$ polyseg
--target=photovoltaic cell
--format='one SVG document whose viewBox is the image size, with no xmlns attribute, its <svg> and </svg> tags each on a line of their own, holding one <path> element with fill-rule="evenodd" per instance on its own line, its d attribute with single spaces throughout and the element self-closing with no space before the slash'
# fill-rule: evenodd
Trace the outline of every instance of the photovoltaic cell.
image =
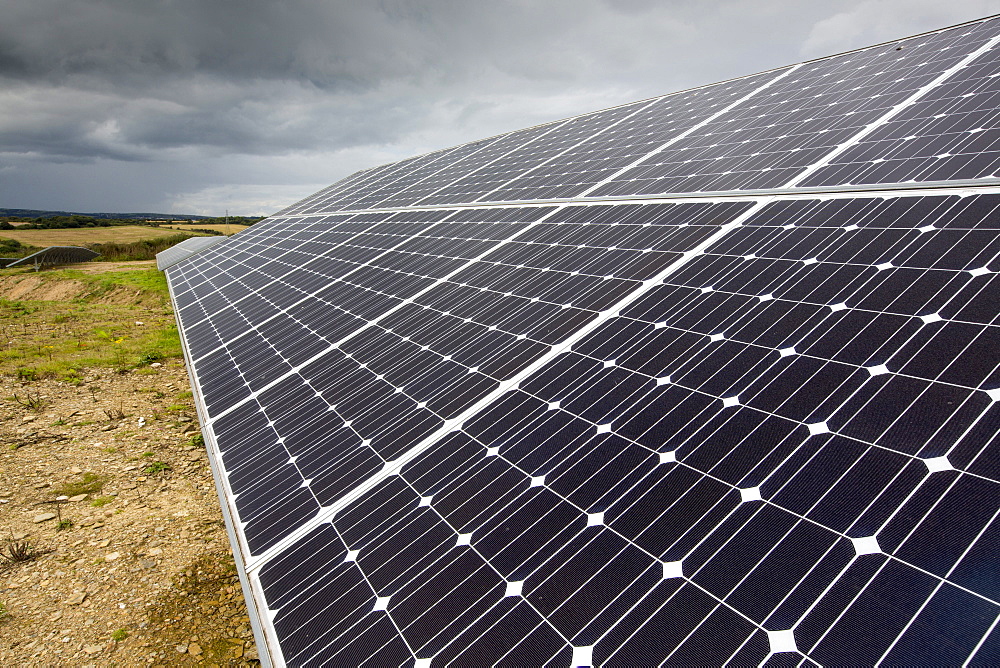
<svg viewBox="0 0 1000 668">
<path fill-rule="evenodd" d="M 781 187 L 899 104 L 995 36 L 999 27 L 996 20 L 974 26 L 964 26 L 808 63 L 674 145 L 588 194 L 600 196 L 762 189 Z"/>
<path fill-rule="evenodd" d="M 533 171 L 527 171 L 482 197 L 478 201 L 524 200 L 571 197 L 579 195 L 635 161 L 657 150 L 666 143 L 722 111 L 728 106 L 766 86 L 784 74 L 786 70 L 778 70 L 671 95 L 660 99 L 597 135 L 569 149 Z"/>
<path fill-rule="evenodd" d="M 1000 85 L 996 76 L 998 53 L 992 49 L 930 91 L 906 110 L 836 158 L 831 164 L 818 170 L 801 183 L 804 187 L 846 183 L 855 184 L 894 183 L 995 177 L 999 161 L 997 146 Z"/>
<path fill-rule="evenodd" d="M 626 206 L 624 211 L 604 211 L 611 224 L 573 224 L 580 213 L 565 208 L 551 225 L 526 222 L 552 212 L 551 208 L 389 214 L 361 230 L 353 218 L 327 226 L 312 224 L 311 239 L 250 272 L 240 264 L 190 289 L 203 296 L 189 303 L 177 283 L 179 310 L 205 407 L 213 427 L 251 553 L 262 552 L 306 518 L 393 460 L 606 310 L 751 205 L 745 203 Z M 294 501 L 294 516 L 271 516 L 281 510 L 271 500 L 275 494 Z M 194 260 L 181 268 L 193 276 L 198 268 Z M 612 234 L 617 240 L 614 250 L 603 246 Z M 413 217 L 446 221 L 412 222 Z"/>
<path fill-rule="evenodd" d="M 349 613 L 366 629 L 383 619 L 373 611 L 378 601 L 399 632 L 392 666 L 423 658 L 442 665 L 476 656 L 530 656 L 567 665 L 574 652 L 588 647 L 595 665 L 760 663 L 771 657 L 837 664 L 958 663 L 972 656 L 1000 613 L 987 561 L 1000 503 L 1000 478 L 969 469 L 970 454 L 981 462 L 997 426 L 988 390 L 999 385 L 995 324 L 946 318 L 972 289 L 979 293 L 996 272 L 972 274 L 994 261 L 998 249 L 984 252 L 973 233 L 995 228 L 978 216 L 1000 207 L 1000 196 L 945 197 L 796 200 L 766 207 L 721 242 L 560 357 L 307 537 L 310 558 L 349 565 L 364 596 L 347 607 L 272 606 L 300 620 L 286 627 L 292 664 L 332 656 Z M 945 292 L 924 290 L 926 301 L 906 299 L 890 288 L 899 273 L 950 287 Z M 875 270 L 859 256 L 859 238 L 899 237 L 880 257 L 893 266 Z M 927 643 L 965 614 L 968 605 L 978 614 L 959 642 Z M 943 236 L 957 237 L 951 248 L 976 247 L 958 260 L 921 255 Z M 262 571 L 265 595 L 285 588 L 266 584 L 291 568 L 280 559 Z M 343 589 L 339 583 L 307 590 L 318 605 L 327 606 Z M 932 342 L 954 328 L 965 332 L 946 352 Z"/>
<path fill-rule="evenodd" d="M 223 236 L 209 237 L 193 237 L 186 239 L 175 245 L 161 252 L 156 254 L 157 268 L 162 271 L 176 263 L 227 239 Z"/>
<path fill-rule="evenodd" d="M 357 173 L 167 271 L 198 404 L 264 659 L 278 665 L 442 666 L 447 665 L 994 665 L 1000 653 L 1000 596 L 993 555 L 1000 530 L 1000 309 L 1000 187 L 991 184 L 997 18 L 533 128 Z M 899 189 L 926 180 L 934 187 Z"/>
</svg>

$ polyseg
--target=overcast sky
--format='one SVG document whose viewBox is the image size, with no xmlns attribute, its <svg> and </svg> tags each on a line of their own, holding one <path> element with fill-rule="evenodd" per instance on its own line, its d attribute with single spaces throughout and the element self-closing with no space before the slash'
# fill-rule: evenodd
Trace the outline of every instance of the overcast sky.
<svg viewBox="0 0 1000 668">
<path fill-rule="evenodd" d="M 1000 12 L 1000 0 L 442 0 L 0 0 L 0 207 L 129 212 L 269 214 L 357 170 L 522 127 L 889 40 Z"/>
</svg>

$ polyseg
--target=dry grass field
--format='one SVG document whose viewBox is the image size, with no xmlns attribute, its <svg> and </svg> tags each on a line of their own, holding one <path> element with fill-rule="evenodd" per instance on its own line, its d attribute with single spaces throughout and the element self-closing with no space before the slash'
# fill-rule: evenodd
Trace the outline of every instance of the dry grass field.
<svg viewBox="0 0 1000 668">
<path fill-rule="evenodd" d="M 122 226 L 118 227 L 106 227 L 39 230 L 8 230 L 0 231 L 0 238 L 13 239 L 23 244 L 41 247 L 60 245 L 77 245 L 114 242 L 127 243 L 143 240 L 175 235 L 176 231 L 170 229 L 141 226 Z"/>
<path fill-rule="evenodd" d="M 228 235 L 232 235 L 245 229 L 249 226 L 234 224 L 227 225 L 225 224 L 196 224 L 177 224 L 169 225 L 170 228 L 185 231 L 190 231 L 198 229 L 206 229 L 216 231 Z M 169 227 L 165 225 L 161 227 Z"/>
</svg>

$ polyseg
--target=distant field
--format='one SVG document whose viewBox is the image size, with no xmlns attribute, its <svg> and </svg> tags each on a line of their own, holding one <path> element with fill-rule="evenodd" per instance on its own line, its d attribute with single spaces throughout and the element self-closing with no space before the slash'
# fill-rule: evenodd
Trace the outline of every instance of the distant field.
<svg viewBox="0 0 1000 668">
<path fill-rule="evenodd" d="M 219 232 L 223 234 L 234 234 L 247 228 L 249 226 L 234 224 L 229 225 L 221 224 L 177 224 L 168 226 L 172 229 L 190 231 L 194 229 L 207 229 Z M 164 225 L 163 227 L 168 227 Z"/>
<path fill-rule="evenodd" d="M 81 245 L 89 243 L 98 243 L 119 242 L 126 243 L 178 234 L 174 230 L 141 226 L 112 227 L 36 230 L 0 230 L 0 238 L 13 239 L 23 244 L 42 247 L 58 245 Z"/>
</svg>

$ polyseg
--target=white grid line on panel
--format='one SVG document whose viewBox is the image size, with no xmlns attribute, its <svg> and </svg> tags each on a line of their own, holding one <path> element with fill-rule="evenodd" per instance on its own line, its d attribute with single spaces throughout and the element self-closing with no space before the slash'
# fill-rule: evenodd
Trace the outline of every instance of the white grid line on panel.
<svg viewBox="0 0 1000 668">
<path fill-rule="evenodd" d="M 323 213 L 295 214 L 295 218 L 323 217 L 333 215 L 354 215 L 366 213 L 375 213 L 448 209 L 487 208 L 500 208 L 570 204 L 579 205 L 597 204 L 674 203 L 711 200 L 742 200 L 773 196 L 785 198 L 811 199 L 839 196 L 862 198 L 879 196 L 926 195 L 928 191 L 946 191 L 964 195 L 981 192 L 983 188 L 993 188 L 992 193 L 1000 184 L 1000 176 L 991 178 L 944 181 L 911 182 L 898 184 L 891 183 L 751 189 L 736 191 L 696 191 L 659 194 L 615 195 L 583 197 L 548 198 L 532 200 L 509 200 L 485 202 L 441 204 L 370 209 L 357 209 Z"/>
<path fill-rule="evenodd" d="M 384 187 L 380 187 L 370 193 L 360 198 L 355 198 L 353 204 L 368 198 L 374 198 L 374 208 L 383 201 L 396 197 L 417 185 L 443 172 L 448 172 L 467 160 L 474 159 L 482 152 L 487 152 L 491 148 L 495 148 L 504 141 L 524 130 L 520 130 L 456 147 L 456 153 L 459 149 L 476 145 L 473 151 L 412 182 L 404 183 L 402 190 L 397 187 L 392 190 L 388 197 L 382 194 Z M 559 127 L 567 121 L 554 121 L 551 126 L 543 135 Z M 389 185 L 396 186 L 396 181 Z M 509 151 L 500 154 L 505 156 Z"/>
<path fill-rule="evenodd" d="M 380 230 L 380 226 L 387 221 L 382 221 L 375 223 L 371 223 L 372 227 L 367 230 L 359 232 L 343 232 L 348 238 L 334 242 L 304 240 L 296 246 L 282 249 L 282 253 L 278 255 L 259 267 L 253 267 L 246 264 L 245 259 L 232 259 L 236 264 L 245 266 L 250 269 L 242 278 L 254 274 L 269 276 L 262 269 L 271 268 L 275 265 L 285 264 L 281 258 L 297 252 L 302 248 L 310 244 L 321 243 L 329 247 L 314 257 L 300 264 L 286 264 L 289 270 L 277 277 L 269 277 L 269 280 L 254 291 L 230 302 L 230 304 L 236 304 L 272 283 L 279 281 L 316 261 L 330 259 L 327 253 L 346 248 L 367 248 L 350 243 L 354 240 L 374 236 L 399 236 L 402 240 L 394 246 L 384 249 L 382 253 L 359 265 L 360 268 L 385 255 L 413 238 L 417 238 L 437 224 L 428 221 L 426 230 L 410 236 L 383 234 Z M 241 251 L 248 256 L 259 256 L 249 250 Z M 188 323 L 187 327 L 193 327 L 202 321 Z M 333 225 L 349 222 L 345 221 L 333 221 Z M 273 238 L 284 238 L 278 235 L 272 235 Z M 254 244 L 249 248 L 255 248 L 260 244 Z M 335 232 L 337 228 L 332 228 L 330 232 Z M 222 271 L 228 274 L 227 269 Z"/>
<path fill-rule="evenodd" d="M 406 223 L 406 221 L 384 221 L 371 224 L 371 228 L 358 232 L 343 232 L 344 239 L 333 241 L 320 241 L 306 240 L 294 247 L 283 249 L 282 253 L 268 260 L 263 266 L 254 267 L 245 263 L 249 257 L 261 257 L 249 251 L 243 251 L 244 258 L 231 260 L 250 269 L 244 276 L 257 275 L 263 276 L 268 279 L 252 291 L 230 301 L 230 305 L 235 305 L 272 284 L 284 281 L 286 277 L 309 265 L 314 262 L 332 259 L 338 261 L 358 265 L 353 271 L 368 266 L 373 262 L 389 254 L 402 245 L 425 234 L 443 221 L 431 222 L 411 222 L 406 224 L 419 225 L 426 227 L 422 231 L 409 235 L 383 231 L 382 224 L 386 223 L 390 226 L 396 223 Z M 363 262 L 338 258 L 335 253 L 348 249 L 366 249 L 379 251 L 377 255 Z M 319 252 L 311 253 L 312 257 L 301 263 L 287 263 L 281 258 L 303 252 L 301 248 L 317 243 L 327 246 Z M 385 247 L 352 243 L 360 239 L 385 238 L 396 237 L 401 240 L 393 246 Z M 277 265 L 285 265 L 289 270 L 276 276 L 264 272 L 263 268 L 272 268 Z M 206 319 L 186 324 L 192 328 Z M 216 275 L 216 283 L 225 281 Z M 335 225 L 347 221 L 336 221 Z M 259 244 L 254 244 L 251 248 L 259 247 Z M 291 305 L 297 304 L 304 300 L 299 300 Z M 338 231 L 334 227 L 331 232 Z M 221 272 L 228 273 L 224 268 Z"/>
<path fill-rule="evenodd" d="M 760 630 L 764 630 L 764 627 L 760 624 L 758 624 L 752 620 L 743 613 L 726 602 L 725 597 L 720 597 L 706 590 L 703 586 L 692 580 L 693 573 L 680 576 L 688 583 L 701 591 L 713 599 L 719 604 L 724 606 L 739 616 L 745 619 Z M 627 544 L 642 552 L 652 559 L 654 568 L 661 569 L 662 563 L 658 557 L 633 541 L 613 527 L 606 524 L 602 530 L 610 531 L 619 537 Z M 586 510 L 571 500 L 545 484 L 545 485 L 549 492 L 561 499 L 564 502 L 575 509 L 582 514 L 586 514 Z M 525 471 L 515 463 L 511 462 L 501 455 L 500 457 L 508 464 L 511 469 L 520 473 L 526 477 L 530 477 L 529 473 Z M 711 536 L 711 533 L 691 547 L 687 554 L 690 554 L 693 552 L 706 540 Z M 557 551 L 545 561 L 536 566 L 533 572 L 535 572 L 544 566 L 549 561 L 555 558 Z M 730 487 L 733 487 L 725 482 L 694 469 L 693 470 L 697 473 L 706 477 L 711 478 Z M 755 515 L 761 511 L 766 504 L 773 505 L 766 501 L 756 512 L 745 520 L 744 525 L 750 521 Z M 725 522 L 725 520 L 733 514 L 739 506 L 737 505 L 728 513 L 725 518 L 721 519 L 717 524 L 720 525 Z M 485 523 L 492 519 L 501 515 L 505 509 L 499 509 L 494 514 L 482 522 Z M 444 523 L 448 525 L 455 533 L 458 533 L 458 529 L 454 528 L 445 518 L 438 513 Z M 800 521 L 808 522 L 816 525 L 816 523 L 796 515 Z M 518 496 L 525 496 L 530 488 L 525 488 Z M 518 499 L 516 497 L 507 502 L 507 506 L 511 505 Z M 577 555 L 587 546 L 583 544 L 577 551 Z M 590 527 L 581 528 L 576 535 L 578 535 Z M 599 532 L 595 532 L 595 534 L 588 543 L 593 541 L 597 536 Z M 638 605 L 641 600 L 645 598 L 644 594 L 634 605 Z M 747 577 L 755 570 L 756 566 L 748 572 Z M 546 581 L 544 579 L 537 584 L 540 586 Z M 715 504 L 717 505 L 723 502 L 724 497 Z M 795 514 L 785 510 L 786 509 L 780 509 L 783 511 L 793 515 Z M 554 577 L 558 569 L 556 569 L 550 577 Z M 789 533 L 795 528 L 796 524 L 789 529 Z M 525 575 L 522 579 L 527 579 L 531 575 Z M 761 558 L 757 565 L 763 562 L 764 558 Z M 615 602 L 612 600 L 605 609 Z M 481 444 L 481 441 L 470 436 L 472 438 Z M 487 564 L 490 562 L 484 557 L 483 557 Z M 434 505 L 434 504 L 432 500 L 431 504 L 432 510 Z M 832 533 L 838 533 L 828 529 L 826 529 Z M 637 486 L 641 481 L 641 480 L 636 482 Z M 411 484 L 408 482 L 406 483 L 412 488 Z M 623 495 L 628 493 L 627 489 L 623 494 Z M 645 595 L 647 595 L 652 591 L 652 587 L 649 592 Z M 572 596 L 567 597 L 567 602 Z M 844 537 L 842 533 L 837 535 Z M 559 537 L 557 536 L 552 539 L 555 540 Z M 641 448 L 648 449 L 640 445 Z M 570 560 L 567 557 L 565 561 Z M 719 548 L 721 550 L 724 545 Z M 731 591 L 735 590 L 735 586 Z M 624 592 L 627 588 L 623 588 Z M 833 548 L 832 544 L 830 549 Z M 843 569 L 846 570 L 847 566 Z M 558 609 L 557 607 L 553 612 Z M 679 463 L 678 465 L 684 465 Z M 827 527 L 821 527 L 825 529 Z M 599 569 L 598 572 L 603 569 Z M 681 498 L 683 498 L 683 494 Z M 437 513 L 436 508 L 435 511 Z M 641 573 L 639 577 L 641 577 Z"/>
<path fill-rule="evenodd" d="M 511 154 L 522 150 L 526 147 L 530 146 L 543 139 L 551 133 L 576 120 L 594 114 L 589 114 L 583 117 L 576 117 L 555 123 L 551 128 L 525 142 L 518 145 L 490 160 L 476 167 L 470 171 L 463 173 L 457 178 L 443 185 L 432 192 L 422 195 L 416 201 L 411 202 L 411 206 L 419 206 L 419 203 L 429 198 L 433 197 L 438 193 L 469 177 L 501 160 Z"/>
<path fill-rule="evenodd" d="M 412 168 L 416 165 L 416 169 L 422 169 L 434 164 L 470 145 L 465 144 L 417 156 L 387 165 L 388 169 L 370 182 L 363 186 L 364 190 L 360 191 L 355 190 L 348 195 L 348 202 L 353 204 L 384 188 L 393 184 L 412 172 Z M 473 150 L 474 153 L 495 142 L 490 142 Z M 334 203 L 334 207 L 342 207 L 344 203 Z M 501 135 L 497 141 L 501 140 L 507 135 Z M 327 213 L 336 210 L 327 210 Z"/>
<path fill-rule="evenodd" d="M 369 329 L 404 306 L 415 302 L 419 297 L 447 281 L 453 276 L 480 261 L 505 243 L 512 241 L 555 212 L 548 213 L 539 220 L 527 224 L 525 228 L 506 239 L 502 240 L 483 253 L 467 262 L 413 295 L 352 332 L 333 343 L 324 350 L 301 363 L 289 371 L 275 378 L 269 383 L 263 386 L 248 397 L 210 418 L 210 423 L 227 414 L 261 393 L 272 387 L 282 380 L 335 350 L 364 331 Z"/>
<path fill-rule="evenodd" d="M 570 151 L 615 127 L 647 109 L 651 106 L 663 100 L 666 96 L 661 96 L 650 100 L 647 104 L 642 105 L 631 113 L 601 128 L 592 134 L 580 140 L 556 154 L 551 156 L 542 162 L 520 173 L 478 197 L 477 202 L 486 199 L 490 194 L 506 187 L 513 182 L 525 177 L 529 175 L 534 171 L 542 167 Z"/>
<path fill-rule="evenodd" d="M 966 661 L 962 663 L 963 668 L 970 665 L 970 663 L 977 655 L 981 648 L 994 632 L 1000 620 L 1000 614 L 997 617 L 989 627 L 986 632 L 970 653 Z"/>
<path fill-rule="evenodd" d="M 947 581 L 952 586 L 978 598 L 993 604 L 997 606 L 997 601 L 994 601 L 983 595 L 973 591 L 956 583 L 952 582 L 945 577 L 942 577 L 925 570 L 891 554 L 882 552 L 888 557 L 887 561 L 892 560 L 897 561 L 906 565 L 911 568 L 927 575 L 942 583 Z M 761 499 L 764 503 L 761 507 L 768 505 L 772 506 L 778 509 L 782 512 L 797 518 L 799 522 L 804 522 L 813 525 L 838 536 L 843 539 L 851 540 L 850 536 L 843 532 L 838 531 L 817 522 L 803 515 L 790 510 L 774 503 L 768 499 Z M 710 596 L 735 612 L 760 628 L 763 629 L 763 627 L 753 622 L 743 613 L 736 609 L 731 607 L 726 601 L 726 597 L 721 598 L 704 589 L 704 588 L 691 580 L 691 579 L 698 571 L 685 575 L 683 575 L 684 579 L 700 589 Z M 739 489 L 735 485 L 704 471 L 692 467 L 687 465 L 682 462 L 677 462 L 676 464 L 689 469 L 703 478 L 710 479 L 723 484 L 733 490 Z M 916 485 L 904 501 L 902 501 L 896 511 L 890 515 L 882 525 L 883 528 L 890 523 L 897 513 L 904 507 L 909 498 L 916 494 L 924 482 L 931 474 L 930 472 L 926 472 L 923 479 L 920 484 Z M 607 528 L 617 534 L 624 540 L 633 545 L 638 549 L 648 554 L 655 559 L 657 557 L 641 546 L 635 543 L 626 536 L 620 533 L 610 526 Z M 549 487 L 547 483 L 543 483 L 549 490 L 551 492 L 560 498 L 565 502 L 577 508 L 581 513 L 585 513 L 585 509 L 581 508 L 575 503 L 558 492 Z M 687 553 L 689 555 L 698 549 L 698 547 L 710 538 L 712 534 L 712 531 L 690 548 Z M 519 471 L 526 476 L 530 476 L 530 473 L 523 470 L 516 464 L 504 458 L 508 462 L 512 469 Z M 986 531 L 995 519 L 997 515 L 1000 515 L 1000 511 L 998 511 L 979 533 L 979 537 Z M 631 440 L 624 436 L 617 434 L 619 437 L 624 439 L 645 450 L 649 450 L 648 447 Z M 739 506 L 735 506 L 733 510 L 728 513 L 726 517 L 721 519 L 716 523 L 716 527 L 721 526 L 725 521 Z M 858 557 L 856 554 L 849 563 L 845 565 L 840 574 L 843 575 Z M 766 557 L 766 555 L 760 559 L 755 567 L 750 569 L 745 577 L 749 577 L 753 572 L 763 561 Z M 872 447 L 878 447 L 864 441 L 852 438 L 851 439 Z M 839 577 L 833 579 L 827 589 L 834 586 L 839 579 Z M 810 610 L 824 597 L 821 596 L 815 600 L 812 606 L 808 609 Z M 801 615 L 799 619 L 800 621 L 808 616 L 808 611 Z M 589 422 L 585 419 L 572 413 L 569 413 L 578 419 Z M 780 464 L 774 467 L 772 474 L 782 467 Z M 736 590 L 738 584 L 730 588 L 730 593 Z M 970 545 L 966 552 L 976 544 L 975 539 Z M 629 492 L 626 490 L 619 494 L 619 496 L 624 496 Z M 751 408 L 751 410 L 755 410 L 769 415 L 773 415 L 766 412 Z M 796 524 L 786 533 L 786 536 L 795 528 Z M 955 485 L 959 479 L 959 478 L 956 479 L 949 488 Z M 717 553 L 724 547 L 725 543 L 715 552 Z M 711 556 L 705 560 L 706 564 L 711 560 Z M 744 524 L 748 523 L 753 516 L 752 516 L 744 522 Z M 720 499 L 715 505 L 716 506 L 724 500 Z M 789 454 L 789 456 L 786 460 L 792 456 L 794 452 Z M 876 535 L 881 529 L 881 528 L 874 532 Z M 641 480 L 636 482 L 636 485 L 640 484 Z M 960 563 L 961 559 L 959 559 L 956 564 Z M 712 395 L 707 395 L 716 398 L 719 398 Z M 664 511 L 665 512 L 670 508 L 665 508 Z M 776 548 L 780 540 L 775 545 Z M 828 550 L 833 548 L 833 544 Z M 902 545 L 906 540 L 899 544 Z M 762 483 L 767 480 L 766 479 L 760 483 Z M 693 485 L 691 489 L 695 489 Z M 690 489 L 685 495 L 691 491 Z M 873 575 L 871 579 L 875 579 Z M 678 498 L 678 503 L 681 501 Z M 914 529 L 918 528 L 919 524 Z M 684 494 L 680 497 L 683 498 Z M 759 508 L 757 512 L 760 512 Z M 834 482 L 831 487 L 835 484 Z M 482 442 L 477 440 L 477 442 Z"/>
<path fill-rule="evenodd" d="M 987 526 L 988 526 L 988 525 L 987 524 Z"/>
<path fill-rule="evenodd" d="M 428 279 L 432 277 L 404 271 L 379 267 L 373 263 L 380 259 L 395 253 L 404 253 L 408 255 L 461 260 L 463 258 L 447 256 L 435 256 L 424 253 L 397 250 L 402 246 L 416 238 L 431 239 L 441 239 L 441 237 L 421 236 L 439 224 L 430 222 L 427 229 L 410 237 L 404 237 L 402 241 L 374 257 L 364 262 L 345 261 L 357 266 L 311 292 L 305 293 L 297 300 L 284 307 L 274 304 L 276 313 L 251 325 L 249 329 L 243 333 L 225 340 L 222 345 L 204 352 L 195 361 L 199 361 L 208 355 L 222 349 L 233 342 L 254 331 L 258 331 L 259 327 L 283 315 L 287 316 L 290 310 L 315 297 L 335 283 L 343 283 L 364 289 L 374 293 L 396 298 L 400 297 L 345 280 L 351 275 L 366 268 L 374 267 L 399 274 Z M 281 277 L 276 278 L 254 291 L 236 300 L 230 302 L 229 306 L 233 307 L 242 300 L 257 293 L 263 288 L 275 283 L 285 283 L 284 277 L 304 269 L 309 270 L 307 265 L 315 260 L 330 259 L 324 253 L 298 266 L 288 264 L 289 271 Z M 354 239 L 339 244 L 333 248 L 369 248 L 376 251 L 377 247 L 353 245 L 348 242 Z M 491 242 L 495 244 L 488 252 L 492 252 L 502 240 L 481 239 L 471 241 Z M 211 318 L 205 318 L 187 325 L 192 327 Z M 346 313 L 350 313 L 331 303 L 331 307 Z M 274 260 L 272 264 L 280 261 Z"/>
<path fill-rule="evenodd" d="M 340 510 L 386 478 L 396 473 L 408 462 L 500 397 L 564 351 L 569 350 L 574 344 L 593 331 L 620 310 L 635 301 L 697 256 L 767 204 L 770 200 L 759 200 L 756 204 L 729 223 L 721 226 L 719 230 L 693 249 L 685 253 L 656 276 L 643 282 L 640 287 L 561 343 L 526 368 L 455 418 L 447 422 L 440 428 L 387 466 L 378 474 L 359 486 L 336 503 L 324 509 L 314 519 L 298 528 L 275 546 L 253 559 L 249 570 L 256 570 L 271 560 L 308 531 L 331 518 Z"/>
<path fill-rule="evenodd" d="M 263 242 L 274 237 L 270 236 L 261 239 L 258 243 L 243 247 L 233 246 L 234 252 L 229 259 L 233 266 L 222 268 L 217 268 L 216 272 L 210 275 L 205 273 L 202 266 L 193 267 L 186 264 L 181 266 L 178 270 L 185 274 L 192 270 L 197 271 L 202 280 L 192 285 L 191 278 L 186 278 L 186 289 L 180 290 L 177 294 L 181 296 L 195 289 L 205 283 L 215 286 L 221 283 L 225 285 L 226 278 L 230 278 L 229 271 L 232 267 L 241 265 L 246 266 L 245 261 L 250 256 L 262 257 L 258 254 L 254 253 L 249 249 L 257 247 Z M 279 253 L 273 257 L 268 259 L 261 267 L 252 268 L 240 279 L 245 280 L 250 276 L 264 276 L 269 279 L 261 288 L 277 279 L 264 272 L 262 268 L 283 264 L 282 258 L 298 252 L 304 245 L 317 242 L 303 241 L 296 246 L 279 248 Z M 231 301 L 227 296 L 226 300 L 233 304 L 237 303 L 250 296 L 251 291 Z M 328 244 L 330 250 L 345 245 L 347 240 Z M 194 322 L 186 323 L 186 327 L 192 327 L 202 322 L 204 318 Z M 215 256 L 206 255 L 202 258 L 208 260 Z M 198 303 L 203 299 L 200 295 L 195 298 Z M 292 272 L 286 272 L 283 277 Z"/>
<path fill-rule="evenodd" d="M 795 71 L 801 67 L 801 63 L 789 67 L 775 77 L 696 124 L 672 138 L 652 151 L 621 168 L 603 180 L 593 185 L 577 195 L 576 199 L 585 198 L 592 192 L 609 183 L 653 156 L 664 151 L 672 145 L 692 134 L 721 116 Z"/>
<path fill-rule="evenodd" d="M 532 144 L 575 119 L 566 119 L 562 121 L 554 121 L 549 129 L 528 141 L 518 144 L 468 172 L 461 172 L 462 176 L 447 182 L 433 190 L 423 194 L 413 193 L 419 196 L 414 202 L 421 201 L 432 196 L 462 179 L 498 161 L 514 152 Z M 474 157 L 477 153 L 472 153 L 453 164 L 436 171 L 408 185 L 402 190 L 394 192 L 387 197 L 382 198 L 374 203 L 373 209 L 378 209 L 378 205 L 385 201 L 395 199 L 405 195 L 407 191 L 427 181 L 437 175 L 455 168 L 466 159 Z M 521 132 L 526 132 L 527 129 L 502 135 L 501 139 L 511 137 Z"/>
<path fill-rule="evenodd" d="M 867 126 L 826 155 L 822 159 L 806 169 L 787 183 L 784 187 L 793 187 L 822 167 L 829 165 L 832 160 L 915 103 L 924 95 L 932 89 L 943 83 L 955 73 L 992 48 L 1000 41 L 1000 35 L 997 35 L 924 86 L 918 89 L 904 101 L 891 109 L 881 117 Z"/>
</svg>

